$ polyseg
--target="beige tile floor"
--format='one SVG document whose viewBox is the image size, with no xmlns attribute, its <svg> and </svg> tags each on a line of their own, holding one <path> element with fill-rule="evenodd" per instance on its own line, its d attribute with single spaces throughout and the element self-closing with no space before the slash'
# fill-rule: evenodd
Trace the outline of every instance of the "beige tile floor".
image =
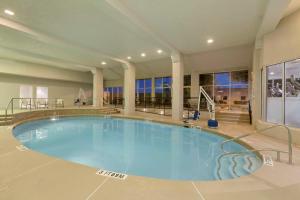
<svg viewBox="0 0 300 200">
<path fill-rule="evenodd" d="M 11 127 L 0 127 L 0 200 L 40 200 L 49 199 L 53 200 L 100 199 L 107 200 L 111 199 L 146 200 L 163 200 L 168 199 L 181 200 L 213 200 L 217 199 L 224 200 L 230 199 L 253 200 L 289 200 L 300 200 L 300 148 L 294 147 L 294 165 L 285 164 L 287 158 L 283 157 L 284 162 L 275 162 L 274 167 L 264 166 L 251 175 L 232 180 L 220 181 L 178 181 L 162 180 L 142 177 L 130 176 L 125 180 L 118 180 L 95 175 L 96 169 L 47 156 L 33 151 L 20 151 L 15 148 L 19 143 L 11 134 Z M 249 137 L 244 141 L 256 148 L 266 147 L 270 146 L 283 149 L 287 148 L 284 142 L 260 135 L 254 135 Z M 245 124 L 220 123 L 219 132 L 232 136 L 253 132 L 254 130 L 252 126 Z M 137 112 L 134 117 L 165 122 L 172 122 L 172 120 L 168 117 Z M 206 121 L 200 121 L 198 124 L 205 128 Z"/>
</svg>

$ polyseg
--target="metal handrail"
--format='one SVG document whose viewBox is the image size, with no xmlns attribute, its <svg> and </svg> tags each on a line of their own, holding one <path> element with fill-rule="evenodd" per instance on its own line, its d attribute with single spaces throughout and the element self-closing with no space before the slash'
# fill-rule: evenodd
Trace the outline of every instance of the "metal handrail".
<svg viewBox="0 0 300 200">
<path fill-rule="evenodd" d="M 36 104 L 38 100 L 46 100 L 47 104 L 47 106 L 49 106 L 49 102 L 51 102 L 51 100 L 54 100 L 55 104 L 55 109 L 58 104 L 57 105 L 57 100 L 62 99 L 62 105 L 64 108 L 64 99 L 62 98 L 11 98 L 11 99 L 6 107 L 5 112 L 5 119 L 7 119 L 9 114 L 8 113 L 8 112 L 11 108 L 11 114 L 14 114 L 14 101 L 17 100 L 29 100 L 29 109 L 31 110 L 36 108 L 37 107 L 31 105 L 35 102 Z M 40 106 L 39 108 L 41 108 Z"/>
<path fill-rule="evenodd" d="M 256 131 L 256 133 L 261 133 L 274 128 L 278 127 L 282 127 L 286 129 L 288 134 L 288 151 L 283 151 L 275 149 L 266 149 L 256 150 L 252 150 L 253 152 L 266 151 L 273 151 L 277 152 L 277 159 L 279 156 L 279 161 L 280 159 L 280 153 L 288 153 L 289 159 L 288 163 L 291 164 L 292 164 L 293 160 L 292 158 L 293 154 L 292 143 L 292 135 L 289 127 L 285 125 L 278 125 L 280 124 L 276 125 L 262 129 Z M 247 137 L 254 134 L 247 134 L 223 141 L 220 146 L 221 146 L 222 151 L 226 153 L 231 153 L 224 150 L 224 145 L 229 142 L 238 140 L 242 138 Z M 230 152 L 233 153 L 235 152 Z"/>
</svg>

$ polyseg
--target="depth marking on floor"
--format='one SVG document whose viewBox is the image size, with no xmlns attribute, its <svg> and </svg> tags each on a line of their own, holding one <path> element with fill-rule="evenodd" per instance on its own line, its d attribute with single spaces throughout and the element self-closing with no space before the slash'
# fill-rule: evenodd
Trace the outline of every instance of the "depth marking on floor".
<svg viewBox="0 0 300 200">
<path fill-rule="evenodd" d="M 113 178 L 121 180 L 125 180 L 128 176 L 128 175 L 120 173 L 110 171 L 102 170 L 101 169 L 97 171 L 96 174 L 102 176 Z"/>
<path fill-rule="evenodd" d="M 193 181 L 192 180 L 192 184 L 194 188 L 199 195 L 202 200 L 205 200 L 204 196 L 202 194 L 198 189 Z"/>
</svg>

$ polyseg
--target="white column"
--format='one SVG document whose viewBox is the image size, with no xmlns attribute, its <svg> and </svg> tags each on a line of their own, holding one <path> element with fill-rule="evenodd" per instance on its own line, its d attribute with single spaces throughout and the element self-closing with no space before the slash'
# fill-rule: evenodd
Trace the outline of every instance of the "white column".
<svg viewBox="0 0 300 200">
<path fill-rule="evenodd" d="M 103 74 L 102 69 L 96 68 L 93 71 L 92 69 L 93 77 L 93 106 L 96 107 L 103 107 Z"/>
<path fill-rule="evenodd" d="M 261 119 L 261 115 L 262 115 L 266 114 L 262 111 L 265 109 L 265 101 L 262 101 L 261 94 L 263 93 L 264 95 L 264 91 L 260 91 L 262 87 L 261 78 L 261 72 L 263 64 L 263 41 L 261 40 L 257 40 L 256 42 L 254 51 L 253 56 L 253 60 L 252 77 L 251 75 L 252 81 L 252 108 L 253 114 L 252 112 L 253 120 L 252 118 L 253 125 L 256 125 L 257 120 Z M 261 110 L 261 105 L 263 105 L 263 110 Z"/>
<path fill-rule="evenodd" d="M 191 75 L 191 97 L 198 97 L 199 93 L 199 73 L 197 72 L 192 72 Z"/>
<path fill-rule="evenodd" d="M 172 54 L 171 58 L 172 60 L 172 119 L 175 120 L 182 120 L 183 116 L 183 89 L 184 71 L 184 67 L 182 55 L 178 53 L 174 53 L 176 54 Z"/>
<path fill-rule="evenodd" d="M 124 70 L 124 102 L 125 100 L 124 114 L 127 115 L 133 114 L 135 111 L 135 83 L 136 79 L 135 66 L 131 63 L 125 63 L 127 64 L 123 64 Z"/>
</svg>

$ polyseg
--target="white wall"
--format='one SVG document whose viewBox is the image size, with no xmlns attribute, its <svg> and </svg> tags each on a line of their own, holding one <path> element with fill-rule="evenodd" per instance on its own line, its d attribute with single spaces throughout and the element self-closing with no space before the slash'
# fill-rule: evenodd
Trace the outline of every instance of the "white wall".
<svg viewBox="0 0 300 200">
<path fill-rule="evenodd" d="M 64 98 L 66 106 L 72 106 L 74 100 L 77 96 L 80 88 L 87 90 L 92 90 L 92 85 L 87 83 L 82 83 L 66 81 L 53 80 L 47 79 L 33 78 L 21 76 L 2 74 L 0 72 L 0 109 L 5 108 L 9 102 L 11 98 L 15 97 L 19 97 L 20 93 L 20 85 L 29 85 L 33 86 L 33 97 L 35 95 L 36 86 L 48 87 L 48 98 Z"/>
</svg>

